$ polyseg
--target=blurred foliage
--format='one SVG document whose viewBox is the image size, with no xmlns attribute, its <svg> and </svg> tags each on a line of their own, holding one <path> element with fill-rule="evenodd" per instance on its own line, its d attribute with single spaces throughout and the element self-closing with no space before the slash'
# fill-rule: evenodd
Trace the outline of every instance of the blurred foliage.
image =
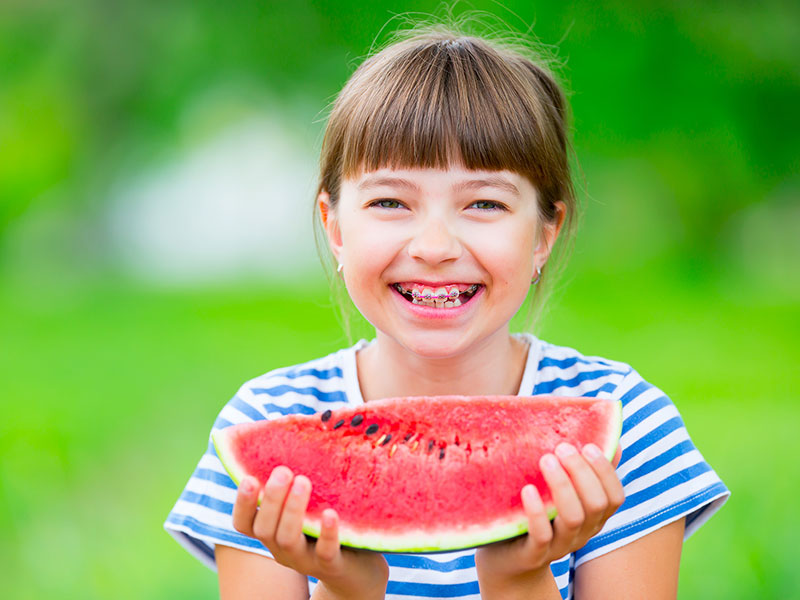
<svg viewBox="0 0 800 600">
<path fill-rule="evenodd" d="M 104 201 L 111 180 L 136 164 L 157 161 L 182 141 L 181 122 L 188 103 L 219 84 L 239 84 L 243 101 L 257 102 L 267 89 L 291 106 L 296 97 L 314 98 L 319 111 L 371 45 L 393 11 L 437 11 L 437 2 L 410 2 L 400 7 L 390 3 L 332 2 L 109 2 L 86 0 L 71 3 L 18 1 L 0 4 L 0 208 L 0 235 L 33 203 L 57 186 L 62 200 L 78 206 Z M 578 156 L 634 157 L 649 164 L 654 184 L 665 189 L 683 228 L 682 251 L 713 258 L 724 223 L 741 208 L 761 201 L 798 170 L 798 104 L 800 100 L 800 42 L 795 30 L 800 12 L 796 4 L 706 3 L 656 2 L 578 2 L 573 4 L 509 2 L 504 10 L 495 2 L 458 3 L 455 15 L 471 8 L 491 10 L 519 30 L 533 23 L 533 31 L 546 45 L 554 45 L 567 66 L 564 75 L 573 91 Z M 378 39 L 383 39 L 400 20 L 394 20 Z"/>
<path fill-rule="evenodd" d="M 189 290 L 155 289 L 126 277 L 108 258 L 108 234 L 100 225 L 112 190 L 267 105 L 280 101 L 281 115 L 301 131 L 321 131 L 326 106 L 394 13 L 441 11 L 439 2 L 189 1 L 7 0 L 0 4 L 0 370 L 0 401 L 5 414 L 0 433 L 0 589 L 4 598 L 215 598 L 215 576 L 180 549 L 159 527 L 202 451 L 215 414 L 242 381 L 269 369 L 314 358 L 346 343 L 321 281 Z M 474 8 L 492 12 L 520 31 L 528 28 L 560 57 L 574 113 L 574 140 L 586 213 L 573 260 L 540 328 L 545 339 L 630 363 L 676 400 L 700 449 L 734 492 L 730 503 L 685 546 L 681 598 L 787 598 L 800 588 L 792 558 L 797 534 L 791 500 L 800 494 L 795 469 L 800 321 L 800 146 L 797 107 L 800 103 L 800 4 L 785 2 L 582 2 L 565 3 L 475 1 L 456 4 L 455 15 Z M 400 21 L 395 18 L 377 38 L 380 43 Z"/>
<path fill-rule="evenodd" d="M 160 526 L 206 446 L 208 432 L 220 408 L 244 380 L 274 367 L 296 363 L 337 349 L 345 343 L 324 288 L 261 289 L 250 286 L 223 292 L 155 292 L 110 281 L 72 291 L 65 298 L 52 295 L 28 296 L 10 289 L 0 293 L 0 314 L 14 314 L 16 319 L 0 321 L 0 361 L 7 374 L 2 380 L 5 418 L 0 433 L 0 573 L 4 598 L 216 598 L 215 575 L 186 553 Z M 797 338 L 800 334 L 800 308 L 758 311 L 719 298 L 712 289 L 703 290 L 704 304 L 684 289 L 666 286 L 658 273 L 644 272 L 635 277 L 583 277 L 549 313 L 544 338 L 633 363 L 643 376 L 668 392 L 682 412 L 696 445 L 734 493 L 727 505 L 684 546 L 680 598 L 789 598 L 800 585 L 793 559 L 797 535 L 793 501 L 800 493 L 795 464 L 800 445 L 794 431 L 800 418 Z"/>
</svg>

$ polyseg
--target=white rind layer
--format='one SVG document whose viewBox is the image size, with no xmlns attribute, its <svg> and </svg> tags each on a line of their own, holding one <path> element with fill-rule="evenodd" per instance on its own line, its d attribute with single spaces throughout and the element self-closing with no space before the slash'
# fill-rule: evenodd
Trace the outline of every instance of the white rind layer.
<svg viewBox="0 0 800 600">
<path fill-rule="evenodd" d="M 218 456 L 224 467 L 228 472 L 237 487 L 241 481 L 247 474 L 245 470 L 235 458 L 235 453 L 230 443 L 230 436 L 227 429 L 223 429 L 212 432 L 211 437 Z"/>
<path fill-rule="evenodd" d="M 500 520 L 487 525 L 474 525 L 458 531 L 444 531 L 432 532 L 420 530 L 411 531 L 400 534 L 390 534 L 381 530 L 356 531 L 340 523 L 339 531 L 340 543 L 345 546 L 383 552 L 428 552 L 449 551 L 470 548 L 498 541 L 513 538 L 528 531 L 528 520 L 523 514 L 511 520 Z M 315 538 L 320 535 L 320 520 L 316 518 L 305 518 L 303 525 L 303 532 Z M 551 520 L 556 512 L 552 510 Z"/>
<path fill-rule="evenodd" d="M 451 551 L 475 547 L 512 538 L 528 532 L 528 520 L 522 512 L 515 515 L 489 523 L 468 525 L 457 531 L 449 530 L 432 532 L 419 529 L 398 534 L 379 530 L 356 530 L 341 521 L 339 524 L 340 545 L 382 552 L 436 552 Z M 212 432 L 212 441 L 223 465 L 237 486 L 246 475 L 246 472 L 234 457 L 234 453 L 230 443 L 230 437 L 225 429 Z M 607 443 L 601 449 L 608 460 L 612 462 L 619 444 L 622 427 L 622 403 L 615 400 L 613 417 L 609 420 L 606 436 Z M 302 529 L 305 534 L 318 538 L 321 530 L 321 521 L 319 517 L 305 516 Z M 548 517 L 553 520 L 557 513 L 554 505 L 547 506 Z"/>
</svg>

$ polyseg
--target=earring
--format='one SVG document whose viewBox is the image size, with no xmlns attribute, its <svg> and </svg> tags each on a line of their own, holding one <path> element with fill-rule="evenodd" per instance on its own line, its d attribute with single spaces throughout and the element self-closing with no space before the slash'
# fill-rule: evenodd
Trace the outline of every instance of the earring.
<svg viewBox="0 0 800 600">
<path fill-rule="evenodd" d="M 536 277 L 531 280 L 531 285 L 534 285 L 538 283 L 540 279 L 541 273 L 541 269 L 537 265 L 536 270 Z"/>
<path fill-rule="evenodd" d="M 342 263 L 338 263 L 337 269 L 336 272 L 340 274 L 343 270 L 344 267 Z"/>
</svg>

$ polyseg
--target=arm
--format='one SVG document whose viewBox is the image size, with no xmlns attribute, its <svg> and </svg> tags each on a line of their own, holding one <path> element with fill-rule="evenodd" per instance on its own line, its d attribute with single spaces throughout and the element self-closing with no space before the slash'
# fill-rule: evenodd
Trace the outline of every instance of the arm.
<svg viewBox="0 0 800 600">
<path fill-rule="evenodd" d="M 221 600 L 305 600 L 309 598 L 307 577 L 267 557 L 228 546 L 217 545 L 215 550 Z M 312 600 L 326 600 L 334 598 L 321 582 L 315 589 Z"/>
<path fill-rule="evenodd" d="M 306 600 L 308 596 L 308 583 L 306 577 L 295 571 L 286 567 L 267 557 L 228 546 L 217 545 L 215 551 L 221 600 L 235 600 L 239 599 L 256 600 L 280 599 L 291 600 Z"/>
<path fill-rule="evenodd" d="M 646 598 L 650 600 L 673 600 L 677 597 L 678 575 L 684 530 L 684 519 L 681 518 L 633 542 L 606 554 L 588 561 L 578 567 L 575 576 L 575 600 L 607 600 L 623 598 Z"/>
</svg>

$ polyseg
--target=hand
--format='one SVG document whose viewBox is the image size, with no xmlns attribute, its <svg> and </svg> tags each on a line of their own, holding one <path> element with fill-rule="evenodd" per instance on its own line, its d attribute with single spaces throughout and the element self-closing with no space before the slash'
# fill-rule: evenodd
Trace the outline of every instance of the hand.
<svg viewBox="0 0 800 600">
<path fill-rule="evenodd" d="M 382 590 L 378 598 L 382 598 L 388 579 L 388 566 L 382 554 L 341 548 L 338 536 L 338 516 L 332 508 L 323 510 L 320 538 L 310 542 L 301 531 L 311 492 L 311 482 L 303 475 L 294 476 L 289 467 L 281 466 L 275 468 L 261 491 L 257 480 L 252 477 L 245 477 L 240 484 L 233 510 L 233 527 L 242 533 L 259 540 L 268 548 L 277 562 L 303 574 L 315 577 L 334 595 L 346 598 L 376 597 L 376 590 Z M 259 495 L 262 503 L 258 508 Z"/>
<path fill-rule="evenodd" d="M 619 448 L 611 463 L 595 445 L 585 445 L 580 453 L 570 444 L 559 444 L 554 454 L 546 454 L 539 462 L 546 482 L 551 491 L 557 512 L 556 518 L 550 523 L 539 494 L 534 485 L 526 485 L 521 492 L 523 506 L 529 522 L 528 534 L 519 538 L 482 547 L 476 551 L 476 565 L 480 582 L 489 581 L 494 589 L 502 589 L 529 575 L 540 576 L 544 569 L 549 570 L 550 563 L 581 547 L 602 528 L 607 519 L 620 507 L 624 500 L 624 491 L 615 470 L 620 454 Z"/>
</svg>

